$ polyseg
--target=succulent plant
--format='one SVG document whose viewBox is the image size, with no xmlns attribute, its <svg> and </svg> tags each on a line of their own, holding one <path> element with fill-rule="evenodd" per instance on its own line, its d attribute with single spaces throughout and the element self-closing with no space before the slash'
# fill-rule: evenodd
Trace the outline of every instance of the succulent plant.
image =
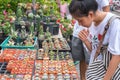
<svg viewBox="0 0 120 80">
<path fill-rule="evenodd" d="M 25 21 L 20 21 L 20 25 L 25 26 L 25 24 L 26 26 Z"/>
<path fill-rule="evenodd" d="M 35 15 L 36 19 L 40 19 L 40 17 L 37 13 L 37 15 Z"/>
<path fill-rule="evenodd" d="M 17 18 L 21 17 L 22 15 L 22 10 L 20 6 L 18 6 L 17 11 Z"/>
<path fill-rule="evenodd" d="M 52 50 L 48 53 L 50 54 L 50 59 L 53 60 L 54 58 L 54 54 L 55 54 Z"/>
<path fill-rule="evenodd" d="M 46 39 L 51 40 L 51 33 L 49 32 L 49 28 L 47 28 L 47 31 L 45 35 L 46 37 Z"/>
<path fill-rule="evenodd" d="M 18 31 L 13 31 L 15 30 L 11 29 L 11 32 L 10 36 L 14 39 L 16 39 L 18 36 Z"/>
<path fill-rule="evenodd" d="M 64 59 L 64 53 L 62 51 L 61 54 L 62 59 Z"/>
<path fill-rule="evenodd" d="M 9 40 L 7 45 L 10 46 L 12 46 L 16 43 L 11 39 Z"/>
</svg>

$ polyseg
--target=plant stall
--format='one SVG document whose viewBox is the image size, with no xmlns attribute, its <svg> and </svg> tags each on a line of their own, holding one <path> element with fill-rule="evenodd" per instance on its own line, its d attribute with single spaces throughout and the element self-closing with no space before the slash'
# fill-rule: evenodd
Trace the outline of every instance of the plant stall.
<svg viewBox="0 0 120 80">
<path fill-rule="evenodd" d="M 4 40 L 0 40 L 1 42 L 0 47 L 2 48 L 0 52 L 0 80 L 79 80 L 79 78 L 78 73 L 74 64 L 74 62 L 71 55 L 71 48 L 69 44 L 68 43 L 71 39 L 72 32 L 73 28 L 73 23 L 72 21 L 65 18 L 61 17 L 60 11 L 58 3 L 56 0 L 21 0 L 17 1 L 7 0 L 0 3 L 5 3 L 0 8 L 3 13 L 0 13 L 0 39 L 2 38 L 3 39 L 3 36 L 5 36 Z M 65 0 L 61 0 L 63 5 L 64 2 L 65 4 Z M 60 33 L 61 32 L 62 37 L 58 36 Z M 7 8 L 4 6 L 7 5 Z M 68 0 L 69 3 L 70 0 Z"/>
</svg>

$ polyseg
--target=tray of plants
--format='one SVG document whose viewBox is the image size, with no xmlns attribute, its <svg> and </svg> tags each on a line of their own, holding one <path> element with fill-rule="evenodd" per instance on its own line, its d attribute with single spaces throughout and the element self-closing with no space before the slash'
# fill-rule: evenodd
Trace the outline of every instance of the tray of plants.
<svg viewBox="0 0 120 80">
<path fill-rule="evenodd" d="M 58 52 L 57 50 L 57 52 L 50 50 L 52 51 L 50 51 L 47 53 L 50 60 L 59 60 L 57 59 L 61 60 L 65 60 L 72 59 L 71 53 L 69 52 Z M 39 49 L 37 55 L 37 60 L 43 60 L 44 56 L 45 56 L 45 51 L 44 53 L 43 49 Z"/>
<path fill-rule="evenodd" d="M 74 65 L 73 61 L 70 57 L 70 52 L 69 52 L 65 54 L 65 51 L 64 53 L 58 52 L 60 53 L 56 52 L 50 52 L 49 54 L 45 53 L 43 59 L 44 60 L 36 60 L 35 65 L 35 72 L 33 78 L 35 80 L 41 80 L 39 79 L 46 80 L 79 80 L 77 71 L 75 66 Z M 53 56 L 55 55 L 56 57 Z"/>
<path fill-rule="evenodd" d="M 49 59 L 52 60 L 67 60 L 72 59 L 70 52 L 57 52 L 59 53 L 51 51 L 50 51 L 48 55 L 49 55 Z"/>
<path fill-rule="evenodd" d="M 32 39 L 19 39 L 21 38 L 14 39 L 9 36 L 10 37 L 8 37 L 2 42 L 0 46 L 1 46 L 2 49 L 9 48 L 23 49 L 36 49 L 37 41 L 37 37 L 36 37 Z"/>
<path fill-rule="evenodd" d="M 58 51 L 57 50 L 60 52 L 63 51 L 61 52 L 70 51 L 70 48 L 67 42 L 64 38 L 52 38 L 50 39 L 44 40 L 42 43 L 42 48 L 43 48 L 46 50 Z"/>
</svg>

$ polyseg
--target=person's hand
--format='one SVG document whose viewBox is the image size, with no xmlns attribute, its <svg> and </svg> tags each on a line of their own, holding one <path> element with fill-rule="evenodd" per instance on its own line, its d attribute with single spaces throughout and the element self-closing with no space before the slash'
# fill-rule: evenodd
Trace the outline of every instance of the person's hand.
<svg viewBox="0 0 120 80">
<path fill-rule="evenodd" d="M 85 29 L 81 31 L 80 31 L 78 35 L 79 37 L 83 42 L 88 41 L 87 36 L 88 38 L 89 32 L 88 28 L 87 30 Z"/>
<path fill-rule="evenodd" d="M 88 30 L 83 29 L 85 30 L 80 31 L 78 35 L 79 37 L 86 46 L 89 51 L 91 52 L 92 50 L 92 46 L 89 40 L 88 41 L 89 30 L 87 29 Z"/>
</svg>

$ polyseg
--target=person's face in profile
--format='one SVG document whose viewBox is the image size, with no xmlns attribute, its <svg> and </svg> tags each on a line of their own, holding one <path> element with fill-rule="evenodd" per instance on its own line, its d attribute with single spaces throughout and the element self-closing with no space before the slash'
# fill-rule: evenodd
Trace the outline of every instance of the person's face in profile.
<svg viewBox="0 0 120 80">
<path fill-rule="evenodd" d="M 93 21 L 93 12 L 89 12 L 89 14 L 88 15 L 84 15 L 80 17 L 76 16 L 72 16 L 78 21 L 79 25 L 89 28 L 91 25 Z"/>
</svg>

